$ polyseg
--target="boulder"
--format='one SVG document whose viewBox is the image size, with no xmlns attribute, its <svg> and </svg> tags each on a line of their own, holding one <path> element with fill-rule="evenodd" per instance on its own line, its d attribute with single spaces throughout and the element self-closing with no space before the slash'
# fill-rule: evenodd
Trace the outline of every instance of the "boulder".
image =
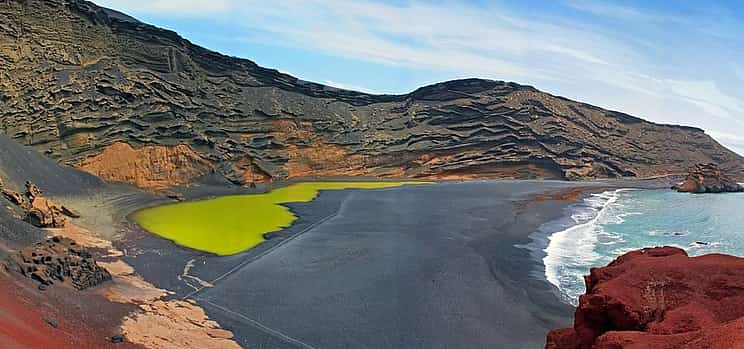
<svg viewBox="0 0 744 349">
<path fill-rule="evenodd" d="M 684 180 L 672 188 L 680 192 L 699 193 L 713 193 L 736 192 L 744 192 L 744 186 L 739 184 L 727 175 L 723 174 L 719 166 L 713 163 L 699 164 L 690 169 L 689 173 Z"/>
<path fill-rule="evenodd" d="M 744 298 L 744 259 L 720 254 L 713 254 L 697 257 L 689 257 L 684 250 L 672 247 L 661 247 L 635 251 L 623 255 L 605 267 L 592 269 L 585 279 L 587 290 L 580 298 L 573 327 L 550 331 L 548 335 L 546 349 L 589 349 L 652 348 L 656 349 L 689 348 L 744 348 Z"/>
<path fill-rule="evenodd" d="M 27 212 L 25 219 L 28 222 L 38 227 L 59 228 L 64 227 L 67 221 L 63 214 L 62 208 L 49 200 L 42 197 L 36 196 L 31 203 L 31 207 Z"/>
<path fill-rule="evenodd" d="M 63 205 L 62 205 L 60 206 L 59 206 L 61 213 L 62 213 L 67 216 L 73 218 L 80 218 L 81 214 L 76 210 L 67 206 Z"/>
<path fill-rule="evenodd" d="M 2 191 L 2 195 L 8 200 L 12 203 L 18 206 L 25 206 L 26 203 L 23 195 L 17 192 L 7 189 L 3 189 Z"/>
<path fill-rule="evenodd" d="M 29 201 L 33 202 L 35 198 L 40 197 L 41 197 L 42 193 L 42 192 L 39 187 L 34 184 L 33 182 L 29 181 L 28 180 L 25 184 L 26 190 L 26 196 L 28 197 Z"/>
</svg>

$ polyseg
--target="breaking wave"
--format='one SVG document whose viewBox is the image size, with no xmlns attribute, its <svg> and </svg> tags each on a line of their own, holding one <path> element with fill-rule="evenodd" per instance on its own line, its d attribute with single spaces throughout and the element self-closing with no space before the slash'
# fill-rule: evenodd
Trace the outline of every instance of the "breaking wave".
<svg viewBox="0 0 744 349">
<path fill-rule="evenodd" d="M 597 265 L 605 257 L 596 251 L 597 244 L 609 246 L 622 242 L 622 237 L 604 230 L 603 225 L 611 223 L 620 224 L 626 216 L 636 214 L 624 211 L 625 205 L 617 201 L 622 192 L 632 189 L 619 189 L 598 194 L 592 194 L 581 203 L 572 207 L 572 212 L 570 219 L 574 223 L 565 229 L 556 232 L 548 237 L 548 243 L 544 250 L 545 254 L 543 261 L 547 280 L 558 288 L 566 301 L 575 304 L 579 294 L 584 292 L 583 277 L 591 266 Z"/>
</svg>

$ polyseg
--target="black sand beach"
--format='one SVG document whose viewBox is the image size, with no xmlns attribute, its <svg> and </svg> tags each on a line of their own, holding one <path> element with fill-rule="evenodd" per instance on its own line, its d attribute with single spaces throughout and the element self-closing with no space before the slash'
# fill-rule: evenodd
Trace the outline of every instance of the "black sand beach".
<svg viewBox="0 0 744 349">
<path fill-rule="evenodd" d="M 61 168 L 58 164 L 0 137 L 0 161 L 6 170 L 1 175 L 13 188 L 20 189 L 27 178 L 39 183 L 52 197 L 60 197 L 84 213 L 77 223 L 111 240 L 127 254 L 125 258 L 147 281 L 174 292 L 172 297 L 193 299 L 205 308 L 211 318 L 235 333 L 238 343 L 250 348 L 543 348 L 546 330 L 570 324 L 573 308 L 558 301 L 557 290 L 536 272 L 542 265 L 525 249 L 514 246 L 530 242 L 529 236 L 542 224 L 562 216 L 569 202 L 558 200 L 533 200 L 536 195 L 563 191 L 575 187 L 595 188 L 650 185 L 639 182 L 475 181 L 445 183 L 380 190 L 323 191 L 316 201 L 290 205 L 299 218 L 290 228 L 271 234 L 269 241 L 245 253 L 223 258 L 174 245 L 125 221 L 126 215 L 141 207 L 170 202 L 126 185 L 106 184 L 76 170 Z M 180 189 L 187 199 L 244 192 L 218 182 Z M 10 241 L 39 238 L 41 231 L 4 230 L 0 232 Z M 0 220 L 11 221 L 3 211 Z"/>
<path fill-rule="evenodd" d="M 529 235 L 545 222 L 561 217 L 569 203 L 555 200 L 530 201 L 534 195 L 584 186 L 593 187 L 607 184 L 545 181 L 467 181 L 369 191 L 357 190 L 323 192 L 313 203 L 291 205 L 300 218 L 295 224 L 256 249 L 235 256 L 218 257 L 179 247 L 132 227 L 121 247 L 131 252 L 128 260 L 147 280 L 177 293 L 174 297 L 193 298 L 225 328 L 234 332 L 240 345 L 255 348 L 542 348 L 548 329 L 570 325 L 573 308 L 560 302 L 554 287 L 533 272 L 541 265 L 530 257 L 529 251 L 515 246 L 529 242 Z"/>
</svg>

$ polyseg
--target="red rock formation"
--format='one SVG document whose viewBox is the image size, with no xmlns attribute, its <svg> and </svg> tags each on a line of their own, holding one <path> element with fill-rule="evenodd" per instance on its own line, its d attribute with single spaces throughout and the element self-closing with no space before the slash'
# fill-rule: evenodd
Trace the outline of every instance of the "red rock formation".
<svg viewBox="0 0 744 349">
<path fill-rule="evenodd" d="M 631 252 L 620 257 L 605 267 L 592 269 L 589 275 L 585 277 L 587 292 L 581 296 L 576 310 L 574 327 L 550 331 L 545 348 L 554 349 L 652 348 L 657 349 L 687 348 L 706 349 L 744 348 L 744 259 L 720 254 L 713 254 L 697 257 L 690 257 L 681 249 L 670 247 L 661 247 Z"/>
<path fill-rule="evenodd" d="M 717 164 L 710 163 L 708 164 L 699 164 L 692 168 L 684 181 L 674 186 L 673 189 L 683 192 L 698 193 L 711 193 L 734 192 L 743 192 L 744 188 L 731 178 L 723 173 Z"/>
</svg>

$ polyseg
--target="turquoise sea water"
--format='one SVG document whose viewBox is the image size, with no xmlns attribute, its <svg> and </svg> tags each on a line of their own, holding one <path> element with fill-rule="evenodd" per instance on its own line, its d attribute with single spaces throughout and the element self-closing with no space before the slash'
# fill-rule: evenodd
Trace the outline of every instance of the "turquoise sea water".
<svg viewBox="0 0 744 349">
<path fill-rule="evenodd" d="M 571 217 L 558 222 L 552 222 L 541 228 L 548 238 L 543 240 L 542 253 L 546 279 L 558 287 L 566 301 L 575 304 L 579 295 L 584 292 L 583 276 L 588 274 L 589 268 L 605 265 L 623 253 L 640 248 L 666 245 L 684 248 L 691 256 L 717 252 L 744 256 L 744 193 L 728 194 L 687 194 L 666 190 L 634 190 L 622 189 L 593 195 L 570 208 Z"/>
</svg>

